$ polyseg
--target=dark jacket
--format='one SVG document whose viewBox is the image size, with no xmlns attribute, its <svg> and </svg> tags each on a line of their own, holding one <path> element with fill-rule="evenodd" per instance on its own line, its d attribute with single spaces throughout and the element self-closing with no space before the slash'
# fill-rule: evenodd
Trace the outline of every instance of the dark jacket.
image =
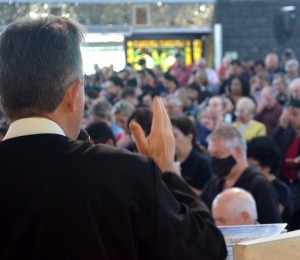
<svg viewBox="0 0 300 260">
<path fill-rule="evenodd" d="M 273 223 L 280 223 L 281 219 L 278 208 L 278 197 L 273 188 L 266 178 L 261 174 L 257 172 L 252 168 L 248 167 L 242 174 L 233 186 L 244 189 L 251 193 L 255 200 L 257 208 L 258 218 L 258 222 L 262 224 Z M 219 193 L 223 191 L 223 188 L 225 180 L 215 175 L 207 184 L 204 188 L 203 192 L 201 197 L 208 207 L 211 208 L 213 200 Z"/>
<path fill-rule="evenodd" d="M 181 174 L 182 176 L 188 184 L 197 189 L 202 190 L 205 185 L 211 178 L 213 175 L 213 171 L 211 167 L 210 160 L 208 157 L 202 154 L 195 148 L 193 148 L 191 152 L 185 161 L 181 163 Z"/>
<path fill-rule="evenodd" d="M 0 144 L 1 171 L 0 176 L 0 259 L 82 259 L 86 260 L 101 259 L 225 259 L 226 251 L 223 236 L 215 226 L 207 208 L 190 193 L 187 184 L 174 174 L 168 173 L 163 175 L 164 183 L 160 171 L 153 161 L 147 158 L 102 145 L 94 145 L 88 142 L 73 141 L 66 137 L 53 134 L 40 134 L 4 140 Z"/>
</svg>

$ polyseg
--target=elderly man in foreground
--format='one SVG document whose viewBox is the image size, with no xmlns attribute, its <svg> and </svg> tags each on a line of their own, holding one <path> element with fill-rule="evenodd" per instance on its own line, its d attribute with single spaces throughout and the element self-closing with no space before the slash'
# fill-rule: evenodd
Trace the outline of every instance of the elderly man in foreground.
<svg viewBox="0 0 300 260">
<path fill-rule="evenodd" d="M 236 188 L 230 188 L 222 192 L 218 195 L 216 197 L 213 201 L 212 206 L 212 213 L 216 223 L 219 226 L 246 225 L 252 225 L 256 224 L 257 220 L 257 214 L 256 203 L 253 197 L 250 193 L 243 189 L 234 187 Z"/>
</svg>

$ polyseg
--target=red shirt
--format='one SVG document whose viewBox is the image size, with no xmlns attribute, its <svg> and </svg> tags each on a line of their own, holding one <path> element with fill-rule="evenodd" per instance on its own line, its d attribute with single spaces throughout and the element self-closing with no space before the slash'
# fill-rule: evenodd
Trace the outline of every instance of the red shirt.
<svg viewBox="0 0 300 260">
<path fill-rule="evenodd" d="M 296 180 L 298 179 L 297 172 L 297 165 L 291 164 L 286 162 L 287 159 L 293 159 L 297 157 L 298 153 L 299 143 L 299 139 L 295 136 L 292 143 L 290 145 L 287 150 L 285 154 L 284 162 L 282 172 L 282 177 L 287 179 L 290 180 Z"/>
</svg>

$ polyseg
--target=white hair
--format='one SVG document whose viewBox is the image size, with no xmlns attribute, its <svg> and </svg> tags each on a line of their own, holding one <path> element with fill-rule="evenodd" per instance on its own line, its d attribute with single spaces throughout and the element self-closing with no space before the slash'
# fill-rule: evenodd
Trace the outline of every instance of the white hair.
<svg viewBox="0 0 300 260">
<path fill-rule="evenodd" d="M 229 188 L 217 195 L 213 202 L 212 207 L 216 206 L 216 204 L 220 203 L 224 203 L 229 211 L 234 213 L 236 214 L 240 214 L 243 212 L 247 212 L 253 222 L 254 223 L 257 219 L 257 209 L 255 200 L 252 195 L 252 194 L 245 190 L 240 188 Z"/>
<path fill-rule="evenodd" d="M 291 68 L 295 71 L 297 71 L 299 68 L 299 64 L 298 60 L 294 59 L 289 59 L 291 60 L 287 60 L 285 64 L 285 70 L 290 67 Z"/>
<path fill-rule="evenodd" d="M 237 107 L 240 104 L 246 104 L 250 111 L 253 115 L 255 114 L 256 106 L 255 102 L 250 98 L 248 97 L 242 97 L 238 100 Z"/>
<path fill-rule="evenodd" d="M 134 107 L 132 105 L 125 101 L 120 101 L 116 103 L 112 109 L 112 115 L 115 115 L 120 114 L 129 117 L 134 111 Z"/>
</svg>

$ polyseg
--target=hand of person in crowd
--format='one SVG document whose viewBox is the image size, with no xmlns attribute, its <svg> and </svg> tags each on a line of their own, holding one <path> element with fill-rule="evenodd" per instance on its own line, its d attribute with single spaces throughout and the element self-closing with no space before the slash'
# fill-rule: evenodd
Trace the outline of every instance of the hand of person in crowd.
<svg viewBox="0 0 300 260">
<path fill-rule="evenodd" d="M 287 127 L 289 123 L 289 109 L 288 109 L 284 111 L 283 111 L 280 117 L 279 124 L 281 127 L 286 128 L 287 128 Z"/>
<path fill-rule="evenodd" d="M 298 166 L 300 163 L 300 156 L 299 156 L 295 158 L 287 158 L 285 161 L 286 163 L 291 165 Z"/>
<path fill-rule="evenodd" d="M 263 111 L 267 106 L 267 104 L 268 104 L 266 99 L 265 98 L 261 98 L 261 99 L 257 107 L 256 113 L 259 113 Z"/>
<path fill-rule="evenodd" d="M 258 92 L 261 88 L 259 82 L 255 81 L 257 82 L 252 83 L 250 86 L 250 92 L 252 96 L 254 96 L 257 90 Z"/>
<path fill-rule="evenodd" d="M 232 66 L 228 66 L 230 67 L 226 70 L 225 74 L 225 78 L 226 80 L 230 78 L 232 76 L 233 72 Z"/>
<path fill-rule="evenodd" d="M 163 173 L 168 172 L 173 172 L 179 175 L 179 172 L 174 165 L 175 149 L 175 141 L 172 130 L 172 126 L 170 120 L 163 103 L 162 99 L 158 97 L 155 97 L 153 103 L 153 117 L 151 131 L 149 135 L 146 138 L 144 132 L 139 124 L 135 122 L 130 122 L 130 128 L 134 137 L 136 141 L 137 148 L 140 154 L 147 156 L 153 159 L 159 167 Z"/>
</svg>

